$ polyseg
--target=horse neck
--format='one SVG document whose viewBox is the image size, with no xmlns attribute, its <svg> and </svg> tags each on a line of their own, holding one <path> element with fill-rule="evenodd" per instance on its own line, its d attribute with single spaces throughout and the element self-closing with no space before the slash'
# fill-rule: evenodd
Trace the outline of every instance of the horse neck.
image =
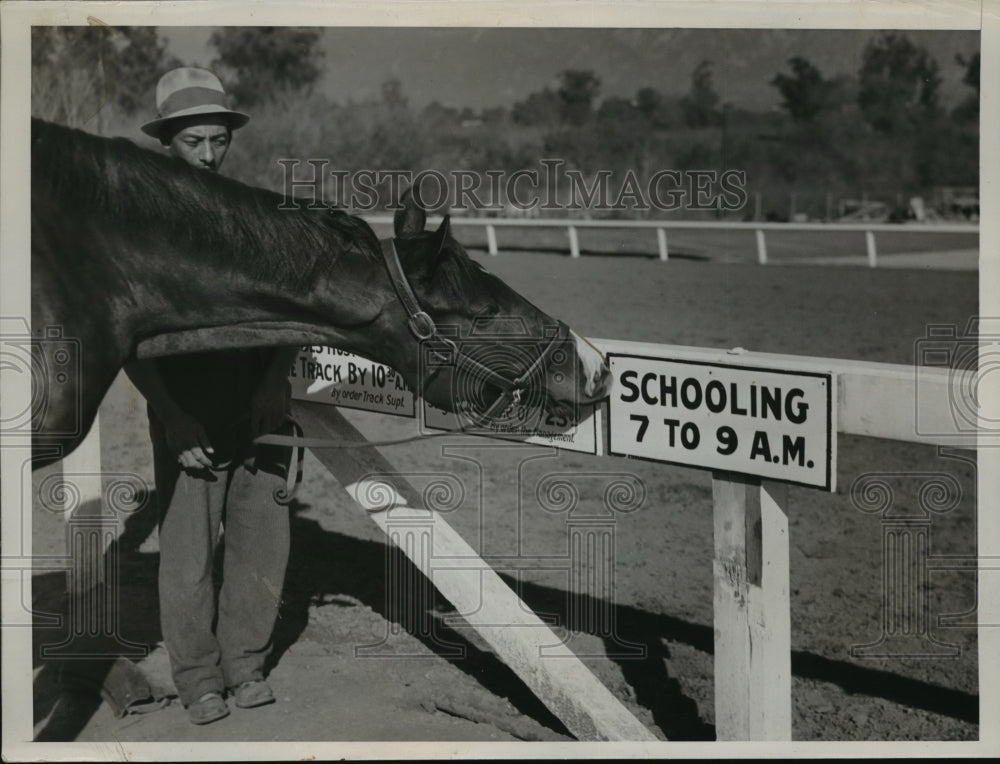
<svg viewBox="0 0 1000 764">
<path fill-rule="evenodd" d="M 340 346 L 371 343 L 383 306 L 391 300 L 387 280 L 379 277 L 380 264 L 357 253 L 315 252 L 302 248 L 288 251 L 285 257 L 270 256 L 268 263 L 254 262 L 253 267 L 242 261 L 239 251 L 204 253 L 166 245 L 155 250 L 143 249 L 144 258 L 135 258 L 127 278 L 136 309 L 132 317 L 132 335 L 144 337 L 218 327 L 234 327 L 265 324 L 292 327 L 309 342 L 323 342 Z M 252 273 L 286 268 L 298 274 L 289 285 Z M 338 261 L 333 272 L 314 267 L 318 259 L 335 257 Z"/>
<path fill-rule="evenodd" d="M 53 289 L 77 290 L 85 282 L 101 281 L 89 294 L 103 293 L 90 308 L 108 307 L 112 326 L 124 342 L 164 333 L 267 322 L 313 328 L 310 342 L 321 336 L 340 344 L 369 332 L 382 308 L 392 301 L 391 287 L 378 259 L 376 237 L 362 221 L 340 214 L 280 209 L 281 196 L 191 168 L 122 139 L 104 139 L 51 124 L 32 121 L 32 220 L 62 219 L 59 227 L 44 225 L 47 247 Z"/>
</svg>

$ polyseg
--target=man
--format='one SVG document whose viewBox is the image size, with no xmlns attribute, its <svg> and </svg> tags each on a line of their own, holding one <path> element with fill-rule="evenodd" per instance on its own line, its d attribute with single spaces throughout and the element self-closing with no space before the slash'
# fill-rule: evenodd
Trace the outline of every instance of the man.
<svg viewBox="0 0 1000 764">
<path fill-rule="evenodd" d="M 160 519 L 159 593 L 162 631 L 177 691 L 194 724 L 207 724 L 228 716 L 227 691 L 238 707 L 251 708 L 275 701 L 262 673 L 279 607 L 290 542 L 288 510 L 274 501 L 287 467 L 287 449 L 253 445 L 254 436 L 278 430 L 289 412 L 290 392 L 286 375 L 296 353 L 296 348 L 235 350 L 182 355 L 128 363 L 126 373 L 147 400 Z M 199 169 L 217 172 L 225 159 L 234 131 L 247 123 L 249 116 L 226 108 L 223 85 L 211 71 L 184 66 L 164 74 L 156 89 L 158 118 L 142 126 L 142 131 L 158 139 L 170 154 Z M 222 584 L 216 601 L 212 566 L 221 527 L 223 551 Z"/>
</svg>

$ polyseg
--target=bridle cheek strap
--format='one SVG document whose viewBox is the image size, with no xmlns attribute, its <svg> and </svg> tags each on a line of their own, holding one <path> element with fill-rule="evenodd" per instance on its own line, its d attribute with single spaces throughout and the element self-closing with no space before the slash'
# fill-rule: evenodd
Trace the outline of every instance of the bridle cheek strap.
<svg viewBox="0 0 1000 764">
<path fill-rule="evenodd" d="M 380 240 L 382 256 L 393 288 L 408 317 L 408 325 L 411 332 L 418 341 L 431 341 L 444 345 L 451 352 L 456 370 L 472 372 L 478 378 L 501 389 L 502 393 L 482 416 L 489 417 L 505 409 L 513 402 L 519 402 L 525 388 L 531 377 L 539 371 L 557 345 L 569 339 L 569 327 L 559 321 L 555 332 L 542 352 L 520 375 L 513 379 L 484 365 L 463 352 L 453 340 L 440 334 L 433 320 L 421 307 L 402 268 L 393 239 Z"/>
<path fill-rule="evenodd" d="M 421 340 L 430 339 L 437 333 L 436 326 L 431 318 L 421 307 L 415 295 L 403 270 L 396 251 L 393 239 L 385 239 L 380 241 L 382 255 L 391 283 L 396 294 L 408 316 L 408 324 L 411 332 L 416 338 Z"/>
</svg>

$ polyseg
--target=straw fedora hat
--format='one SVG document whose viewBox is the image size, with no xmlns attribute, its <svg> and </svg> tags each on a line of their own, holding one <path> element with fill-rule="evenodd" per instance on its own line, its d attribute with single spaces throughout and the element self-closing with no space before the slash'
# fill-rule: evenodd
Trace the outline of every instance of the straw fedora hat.
<svg viewBox="0 0 1000 764">
<path fill-rule="evenodd" d="M 226 94 L 218 77 L 211 71 L 195 67 L 181 67 L 169 71 L 160 78 L 156 90 L 157 118 L 141 126 L 143 132 L 155 138 L 160 138 L 162 126 L 169 121 L 179 118 L 198 115 L 221 114 L 228 115 L 230 128 L 235 130 L 245 125 L 250 120 L 248 115 L 229 109 L 226 105 Z"/>
</svg>

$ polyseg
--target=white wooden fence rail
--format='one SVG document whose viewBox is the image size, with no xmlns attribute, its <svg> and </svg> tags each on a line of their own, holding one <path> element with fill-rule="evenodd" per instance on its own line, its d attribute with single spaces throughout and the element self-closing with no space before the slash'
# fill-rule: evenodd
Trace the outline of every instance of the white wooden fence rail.
<svg viewBox="0 0 1000 764">
<path fill-rule="evenodd" d="M 570 256 L 577 259 L 580 255 L 579 229 L 586 228 L 619 229 L 652 229 L 656 231 L 659 259 L 666 262 L 669 258 L 667 231 L 673 230 L 722 230 L 755 232 L 758 264 L 768 263 L 766 232 L 793 231 L 823 233 L 852 232 L 864 233 L 867 258 L 870 267 L 877 267 L 876 233 L 937 234 L 955 233 L 978 234 L 979 225 L 957 223 L 939 224 L 822 223 L 794 223 L 719 221 L 613 220 L 518 218 L 480 218 L 453 216 L 450 223 L 455 226 L 484 227 L 486 232 L 488 253 L 495 256 L 499 253 L 496 228 L 564 228 L 567 232 Z M 392 224 L 391 215 L 364 216 L 370 224 Z"/>
<path fill-rule="evenodd" d="M 654 356 L 709 363 L 744 363 L 759 367 L 801 372 L 835 373 L 838 381 L 837 428 L 839 433 L 935 445 L 975 447 L 976 437 L 974 424 L 961 416 L 963 407 L 951 405 L 974 402 L 975 372 L 936 367 L 891 364 L 840 359 L 659 344 L 595 338 L 590 340 L 601 352 Z"/>
</svg>

